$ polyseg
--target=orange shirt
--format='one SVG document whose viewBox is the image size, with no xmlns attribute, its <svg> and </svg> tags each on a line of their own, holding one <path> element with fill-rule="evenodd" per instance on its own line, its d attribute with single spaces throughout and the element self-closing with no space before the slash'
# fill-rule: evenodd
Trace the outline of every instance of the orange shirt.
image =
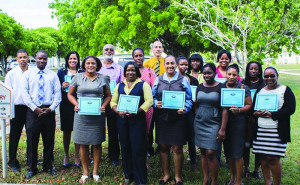
<svg viewBox="0 0 300 185">
<path fill-rule="evenodd" d="M 148 68 L 150 68 L 154 70 L 155 70 L 156 62 L 157 64 L 157 59 L 154 57 L 150 58 L 149 60 L 145 61 L 143 65 Z M 164 74 L 166 70 L 165 71 L 164 62 L 164 58 L 162 57 L 159 59 L 160 63 L 160 68 L 159 75 L 160 75 Z"/>
</svg>

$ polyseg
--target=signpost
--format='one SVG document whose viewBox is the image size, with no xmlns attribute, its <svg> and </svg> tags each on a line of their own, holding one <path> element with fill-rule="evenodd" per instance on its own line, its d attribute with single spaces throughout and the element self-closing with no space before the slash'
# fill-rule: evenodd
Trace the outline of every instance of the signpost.
<svg viewBox="0 0 300 185">
<path fill-rule="evenodd" d="M 2 128 L 2 158 L 3 174 L 3 178 L 6 178 L 7 176 L 7 160 L 6 139 L 6 119 L 10 119 L 14 118 L 15 114 L 14 109 L 14 103 L 12 94 L 12 90 L 5 84 L 0 81 L 0 119 L 4 120 L 3 121 Z"/>
</svg>

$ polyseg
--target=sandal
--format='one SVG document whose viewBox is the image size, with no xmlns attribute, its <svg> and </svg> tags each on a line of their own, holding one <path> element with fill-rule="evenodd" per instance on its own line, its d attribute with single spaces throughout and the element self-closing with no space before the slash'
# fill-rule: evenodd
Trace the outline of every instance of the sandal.
<svg viewBox="0 0 300 185">
<path fill-rule="evenodd" d="M 88 175 L 82 175 L 79 181 L 80 185 L 81 184 L 87 183 L 86 182 L 88 179 Z"/>
<path fill-rule="evenodd" d="M 94 182 L 101 182 L 100 177 L 99 175 L 93 175 L 93 178 Z"/>
</svg>

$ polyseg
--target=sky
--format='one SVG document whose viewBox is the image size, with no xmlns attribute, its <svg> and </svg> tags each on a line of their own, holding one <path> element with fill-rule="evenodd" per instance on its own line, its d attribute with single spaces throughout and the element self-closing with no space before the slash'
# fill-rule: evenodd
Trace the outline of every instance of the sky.
<svg viewBox="0 0 300 185">
<path fill-rule="evenodd" d="M 51 0 L 0 0 L 0 9 L 9 16 L 14 18 L 15 20 L 26 28 L 34 29 L 42 27 L 52 27 L 56 29 L 58 28 L 58 22 L 56 18 L 52 19 L 51 17 L 51 13 L 53 10 L 48 8 L 48 4 L 53 1 Z"/>
</svg>

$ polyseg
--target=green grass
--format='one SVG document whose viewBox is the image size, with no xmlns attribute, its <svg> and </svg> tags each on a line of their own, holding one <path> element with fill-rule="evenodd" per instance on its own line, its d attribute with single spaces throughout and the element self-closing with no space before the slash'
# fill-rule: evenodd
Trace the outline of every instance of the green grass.
<svg viewBox="0 0 300 185">
<path fill-rule="evenodd" d="M 39 184 L 37 183 L 46 184 L 77 184 L 82 172 L 82 171 L 74 168 L 66 169 L 62 168 L 63 154 L 64 156 L 62 141 L 62 132 L 58 129 L 56 132 L 54 157 L 55 155 L 54 165 L 58 171 L 58 175 L 53 177 L 45 173 L 41 173 L 41 166 L 38 166 L 40 172 L 30 180 L 24 179 L 26 172 L 26 137 L 24 132 L 19 145 L 18 158 L 21 164 L 21 173 L 14 173 L 9 170 L 7 179 L 0 178 L 0 183 L 24 183 Z M 292 142 L 287 145 L 286 157 L 281 160 L 283 165 L 282 176 L 282 184 L 290 185 L 299 184 L 300 176 L 299 168 L 300 164 L 300 130 L 299 126 L 300 120 L 300 84 L 299 77 L 285 74 L 280 74 L 279 82 L 289 86 L 295 94 L 297 103 L 297 108 L 295 113 L 291 118 L 291 128 Z M 103 149 L 102 162 L 100 168 L 100 176 L 102 181 L 101 184 L 121 184 L 124 180 L 124 178 L 121 166 L 115 168 L 110 165 L 107 152 L 107 141 L 103 143 Z M 202 172 L 196 173 L 190 171 L 189 161 L 187 161 L 187 153 L 185 148 L 185 154 L 183 172 L 182 174 L 185 184 L 197 185 L 202 183 L 203 178 Z M 148 184 L 158 184 L 158 179 L 162 177 L 162 172 L 160 166 L 159 156 L 155 154 L 155 156 L 147 160 L 151 168 L 148 172 Z M 222 166 L 219 172 L 219 184 L 222 185 L 227 183 L 231 177 L 228 169 Z M 252 177 L 247 179 L 243 179 L 244 183 L 248 185 L 262 185 L 264 184 L 263 180 L 256 180 Z M 275 67 L 280 68 L 295 69 L 299 67 L 300 65 L 288 65 L 283 67 L 280 65 Z M 39 159 L 42 159 L 42 141 L 40 141 L 39 150 Z M 251 156 L 250 169 L 253 170 L 254 164 L 254 158 L 252 154 Z M 199 157 L 199 151 L 197 151 L 197 160 L 198 168 L 201 169 Z M 74 154 L 74 146 L 71 144 L 71 154 Z M 2 177 L 2 162 L 0 165 L 0 174 Z M 88 184 L 92 184 L 94 183 L 90 180 Z M 174 172 L 172 171 L 172 176 L 174 176 Z M 70 160 L 73 163 L 72 157 Z M 7 138 L 6 137 L 8 143 L 8 136 Z"/>
</svg>

